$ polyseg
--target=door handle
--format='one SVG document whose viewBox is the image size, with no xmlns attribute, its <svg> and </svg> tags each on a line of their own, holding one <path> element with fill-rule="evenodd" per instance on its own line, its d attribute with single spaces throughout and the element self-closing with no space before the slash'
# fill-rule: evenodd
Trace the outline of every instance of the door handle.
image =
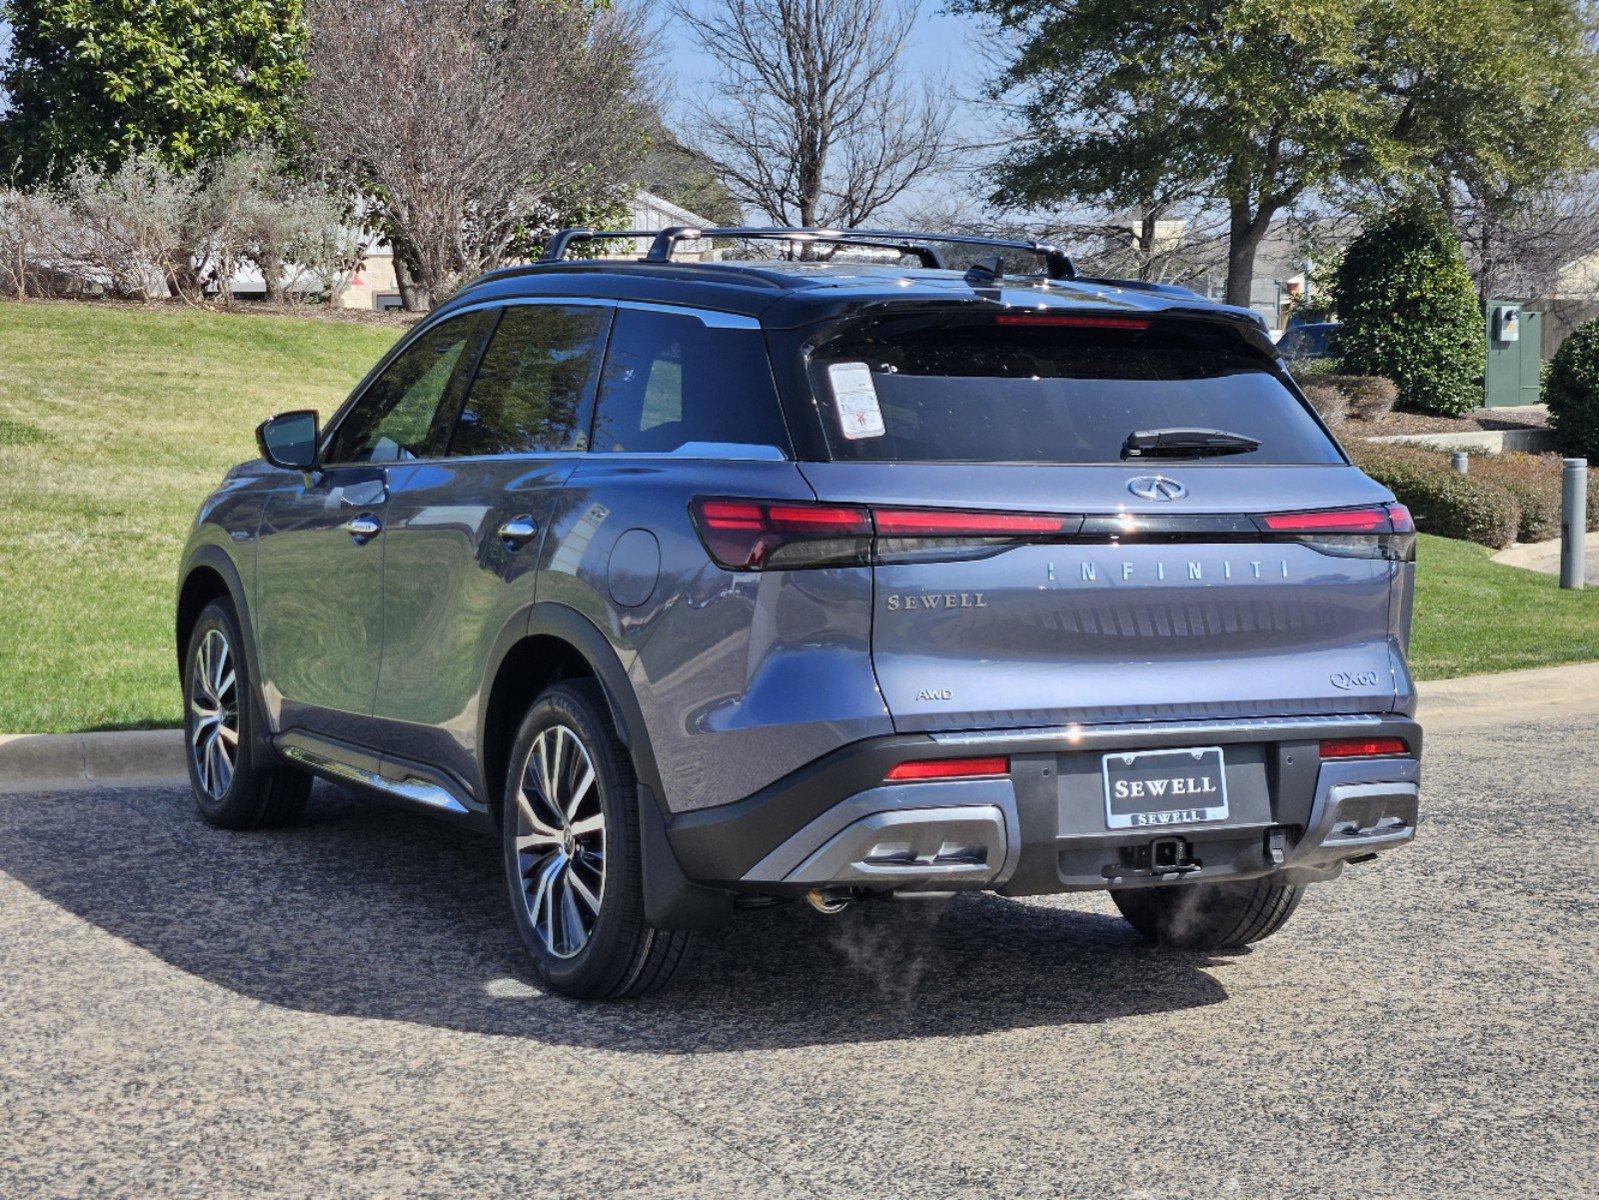
<svg viewBox="0 0 1599 1200">
<path fill-rule="evenodd" d="M 345 521 L 341 528 L 348 533 L 359 543 L 364 543 L 377 535 L 382 530 L 381 522 L 373 514 L 365 513 Z"/>
<path fill-rule="evenodd" d="M 513 549 L 519 548 L 535 536 L 538 528 L 535 520 L 529 515 L 521 515 L 506 521 L 498 531 L 500 539 Z"/>
</svg>

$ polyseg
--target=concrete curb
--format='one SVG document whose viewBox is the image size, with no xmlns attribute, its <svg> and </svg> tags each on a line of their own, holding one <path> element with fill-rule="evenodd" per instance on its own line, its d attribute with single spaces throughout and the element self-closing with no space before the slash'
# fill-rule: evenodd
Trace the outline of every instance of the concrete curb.
<svg viewBox="0 0 1599 1200">
<path fill-rule="evenodd" d="M 0 793 L 71 791 L 102 787 L 145 787 L 181 785 L 187 783 L 179 729 L 99 733 L 0 735 Z M 1420 683 L 1420 719 L 1427 728 L 1536 720 L 1539 716 L 1565 712 L 1599 712 L 1599 662 L 1594 662 Z"/>
<path fill-rule="evenodd" d="M 1507 452 L 1542 453 L 1559 449 L 1554 430 L 1529 428 L 1524 429 L 1453 433 L 1384 435 L 1366 438 L 1371 442 L 1411 446 L 1448 452 L 1458 450 L 1490 455 L 1499 455 Z"/>
<path fill-rule="evenodd" d="M 69 734 L 34 734 L 0 735 L 0 792 L 39 792 L 113 786 L 153 786 L 187 782 L 182 755 L 183 737 L 181 730 L 159 730 Z"/>
</svg>

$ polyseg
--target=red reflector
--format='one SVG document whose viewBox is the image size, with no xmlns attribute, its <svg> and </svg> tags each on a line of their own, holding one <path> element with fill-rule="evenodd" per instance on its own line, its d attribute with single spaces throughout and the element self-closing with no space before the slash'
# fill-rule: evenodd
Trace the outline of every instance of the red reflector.
<svg viewBox="0 0 1599 1200">
<path fill-rule="evenodd" d="M 1076 532 L 1082 518 L 1027 514 L 1012 514 L 943 510 L 879 509 L 873 510 L 878 533 L 885 536 L 986 536 L 1044 535 Z"/>
<path fill-rule="evenodd" d="M 1004 775 L 1009 771 L 1009 757 L 960 758 L 909 761 L 898 764 L 887 772 L 885 779 L 892 782 L 946 779 Z"/>
<path fill-rule="evenodd" d="M 1322 758 L 1347 758 L 1401 755 L 1408 753 L 1408 746 L 1403 740 L 1394 738 L 1358 739 L 1322 740 L 1320 751 Z"/>
<path fill-rule="evenodd" d="M 995 324 L 1010 326 L 1043 326 L 1135 331 L 1147 330 L 1152 322 L 1144 318 L 1107 315 L 1022 313 L 1007 313 L 996 316 Z"/>
<path fill-rule="evenodd" d="M 1264 515 L 1260 519 L 1266 529 L 1276 532 L 1363 533 L 1384 533 L 1392 531 L 1388 511 L 1380 506 L 1366 509 L 1352 509 L 1273 514 Z"/>
</svg>

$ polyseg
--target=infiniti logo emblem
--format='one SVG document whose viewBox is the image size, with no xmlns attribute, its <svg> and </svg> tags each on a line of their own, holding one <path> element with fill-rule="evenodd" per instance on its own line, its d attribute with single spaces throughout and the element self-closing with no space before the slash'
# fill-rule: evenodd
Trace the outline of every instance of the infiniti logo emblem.
<svg viewBox="0 0 1599 1200">
<path fill-rule="evenodd" d="M 1157 501 L 1174 501 L 1187 496 L 1187 488 L 1175 480 L 1164 476 L 1155 475 L 1137 477 L 1128 482 L 1128 490 L 1134 495 L 1146 500 Z"/>
</svg>

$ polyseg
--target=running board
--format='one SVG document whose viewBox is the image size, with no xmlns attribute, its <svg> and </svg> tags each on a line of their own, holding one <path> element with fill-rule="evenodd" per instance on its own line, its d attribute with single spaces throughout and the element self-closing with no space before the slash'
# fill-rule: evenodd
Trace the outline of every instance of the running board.
<svg viewBox="0 0 1599 1200">
<path fill-rule="evenodd" d="M 323 777 L 369 789 L 385 796 L 431 810 L 468 816 L 472 811 L 455 791 L 437 779 L 425 777 L 416 769 L 399 761 L 293 729 L 276 738 L 276 748 L 285 758 Z M 383 773 L 385 769 L 404 773 L 396 779 Z"/>
</svg>

